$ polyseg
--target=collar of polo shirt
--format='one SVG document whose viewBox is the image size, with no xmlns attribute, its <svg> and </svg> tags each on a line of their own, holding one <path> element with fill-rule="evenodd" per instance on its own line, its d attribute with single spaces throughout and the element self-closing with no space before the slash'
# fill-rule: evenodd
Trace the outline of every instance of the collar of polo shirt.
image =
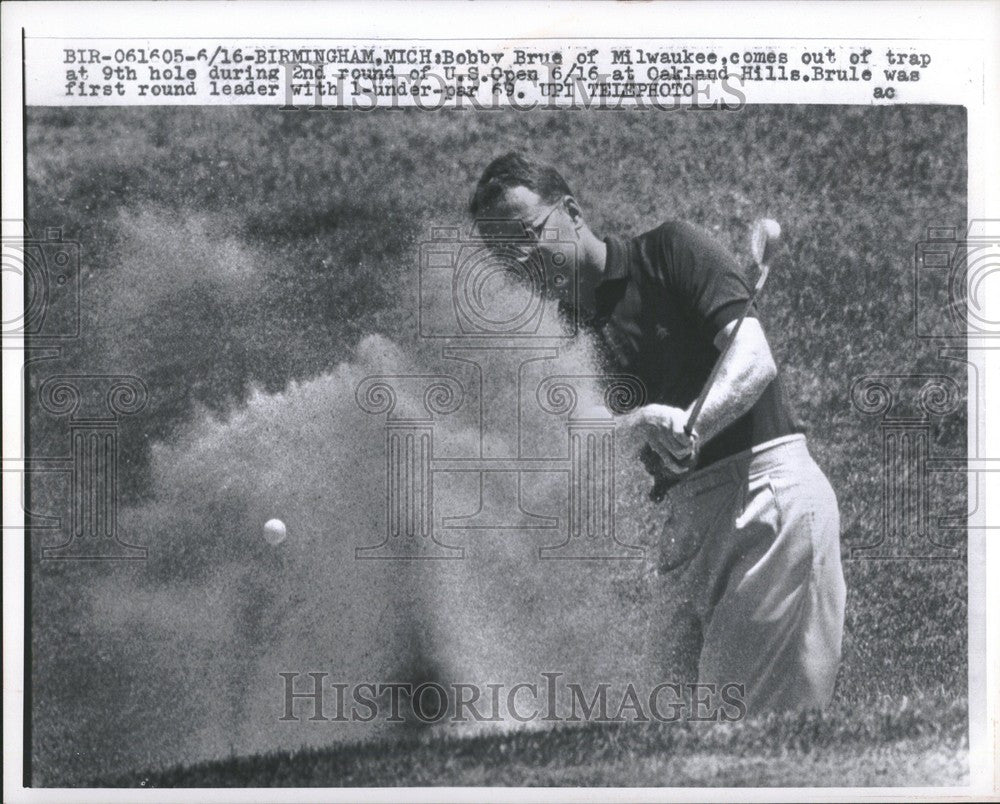
<svg viewBox="0 0 1000 804">
<path fill-rule="evenodd" d="M 603 273 L 600 281 L 602 282 L 626 278 L 628 273 L 627 267 L 628 255 L 626 242 L 616 236 L 609 236 L 603 239 L 608 248 Z"/>
</svg>

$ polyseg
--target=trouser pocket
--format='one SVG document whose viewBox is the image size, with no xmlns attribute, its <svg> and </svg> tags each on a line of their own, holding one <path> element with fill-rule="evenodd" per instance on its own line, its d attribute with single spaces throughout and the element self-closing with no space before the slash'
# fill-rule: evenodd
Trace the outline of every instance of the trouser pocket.
<svg viewBox="0 0 1000 804">
<path fill-rule="evenodd" d="M 671 495 L 669 513 L 664 517 L 658 544 L 659 548 L 658 568 L 661 573 L 675 570 L 689 564 L 701 553 L 707 543 L 732 532 L 746 497 L 745 485 L 734 472 L 719 472 L 717 476 L 699 478 L 698 483 L 690 487 L 677 489 L 682 493 Z"/>
</svg>

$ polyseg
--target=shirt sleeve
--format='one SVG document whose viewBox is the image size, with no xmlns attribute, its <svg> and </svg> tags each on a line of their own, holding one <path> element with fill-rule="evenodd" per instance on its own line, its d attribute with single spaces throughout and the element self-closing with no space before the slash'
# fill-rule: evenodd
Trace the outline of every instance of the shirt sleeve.
<svg viewBox="0 0 1000 804">
<path fill-rule="evenodd" d="M 664 251 L 664 280 L 669 290 L 679 293 L 686 304 L 703 324 L 705 335 L 712 339 L 730 323 L 739 317 L 753 292 L 744 271 L 733 256 L 706 231 L 689 223 L 677 223 L 664 225 L 662 244 Z M 749 316 L 756 316 L 756 309 L 751 309 Z"/>
</svg>

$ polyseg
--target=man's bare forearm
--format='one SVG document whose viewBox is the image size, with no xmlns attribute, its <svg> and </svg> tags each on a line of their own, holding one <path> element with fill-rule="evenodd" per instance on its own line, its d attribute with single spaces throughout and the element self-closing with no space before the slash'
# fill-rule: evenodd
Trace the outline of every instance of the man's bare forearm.
<svg viewBox="0 0 1000 804">
<path fill-rule="evenodd" d="M 711 439 L 750 410 L 766 387 L 776 377 L 776 367 L 766 337 L 758 320 L 754 318 L 747 318 L 738 332 L 735 340 L 721 367 L 698 418 L 695 429 L 701 441 L 705 442 Z M 720 334 L 718 341 L 723 342 L 729 335 L 729 327 Z"/>
</svg>

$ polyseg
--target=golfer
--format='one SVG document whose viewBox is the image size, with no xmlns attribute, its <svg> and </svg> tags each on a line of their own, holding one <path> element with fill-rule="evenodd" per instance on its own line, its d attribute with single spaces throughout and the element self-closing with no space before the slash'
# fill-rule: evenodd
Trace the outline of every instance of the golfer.
<svg viewBox="0 0 1000 804">
<path fill-rule="evenodd" d="M 684 432 L 689 413 L 752 293 L 738 263 L 708 233 L 688 223 L 671 220 L 637 237 L 597 237 L 587 224 L 583 211 L 560 172 L 521 153 L 509 153 L 490 162 L 477 184 L 470 206 L 474 220 L 520 220 L 532 250 L 561 249 L 572 242 L 577 254 L 577 294 L 581 321 L 595 338 L 606 372 L 636 376 L 646 390 L 645 404 L 622 415 L 623 430 L 643 446 L 646 468 L 674 485 L 658 510 L 656 562 L 658 591 L 650 636 L 658 674 L 667 681 L 743 685 L 748 712 L 823 707 L 831 698 L 840 658 L 845 601 L 837 502 L 830 484 L 809 453 L 804 435 L 796 430 L 781 392 L 780 375 L 755 308 L 745 320 L 706 399 L 693 437 Z"/>
</svg>

